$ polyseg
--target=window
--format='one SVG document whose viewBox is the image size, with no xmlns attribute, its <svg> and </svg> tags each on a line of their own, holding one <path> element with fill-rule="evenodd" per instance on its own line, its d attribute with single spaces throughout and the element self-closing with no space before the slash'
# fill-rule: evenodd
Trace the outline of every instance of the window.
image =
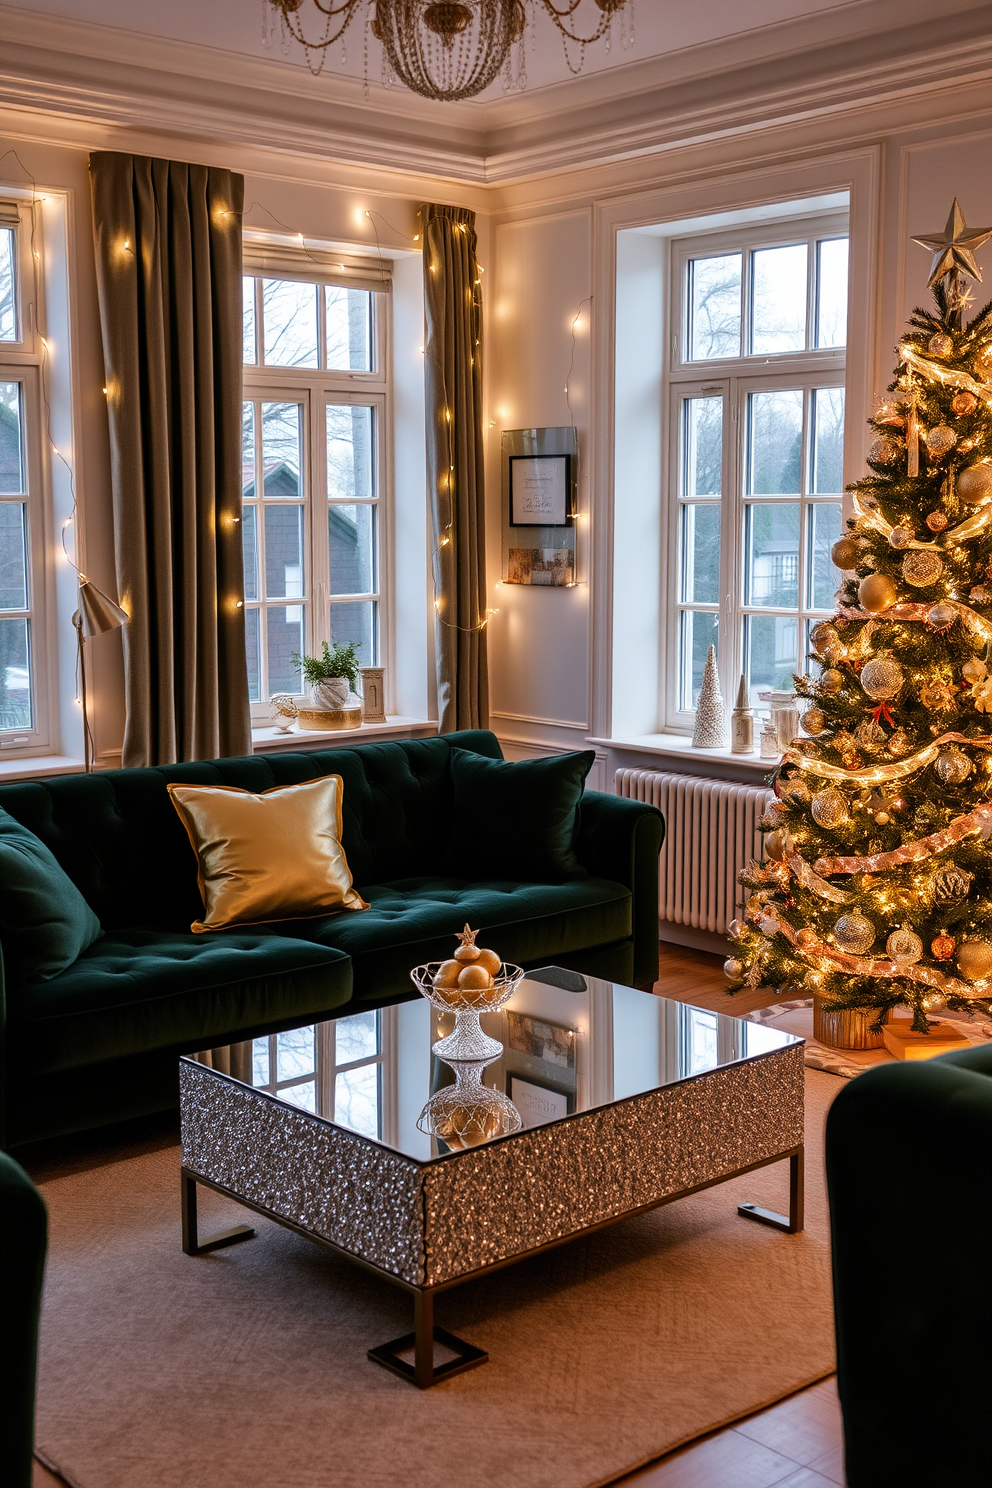
<svg viewBox="0 0 992 1488">
<path fill-rule="evenodd" d="M 250 697 L 258 720 L 265 716 L 267 700 L 275 693 L 302 694 L 301 677 L 291 661 L 293 654 L 318 650 L 323 641 L 357 642 L 361 665 L 380 664 L 386 630 L 382 576 L 385 571 L 385 433 L 388 415 L 386 324 L 388 279 L 372 287 L 292 276 L 284 269 L 280 275 L 257 273 L 244 277 L 243 545 L 245 573 L 246 642 Z"/>
<path fill-rule="evenodd" d="M 35 332 L 36 276 L 25 276 L 25 267 L 32 263 L 27 209 L 23 223 L 17 204 L 0 202 L 0 749 L 34 753 L 47 745 L 48 697 L 52 669 L 46 666 L 45 606 L 46 576 L 44 559 L 47 518 L 42 456 L 42 345 Z"/>
<path fill-rule="evenodd" d="M 708 646 L 715 643 L 725 685 L 745 673 L 752 702 L 768 690 L 792 688 L 792 674 L 805 668 L 809 626 L 831 611 L 838 577 L 829 553 L 842 528 L 844 377 L 847 307 L 847 221 L 836 216 L 798 222 L 762 224 L 749 232 L 714 235 L 672 244 L 674 342 L 670 372 L 671 568 L 668 578 L 673 618 L 668 655 L 668 725 L 687 727 L 697 703 Z"/>
<path fill-rule="evenodd" d="M 336 1020 L 255 1039 L 252 1044 L 252 1085 L 367 1136 L 381 1140 L 383 1135 L 385 1036 L 383 1011 L 369 1011 Z"/>
</svg>

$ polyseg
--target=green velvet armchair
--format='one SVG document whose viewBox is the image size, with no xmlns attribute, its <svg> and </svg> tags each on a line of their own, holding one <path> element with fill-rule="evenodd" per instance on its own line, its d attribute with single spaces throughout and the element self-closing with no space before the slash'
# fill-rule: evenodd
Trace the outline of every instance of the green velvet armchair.
<svg viewBox="0 0 992 1488">
<path fill-rule="evenodd" d="M 839 1387 L 844 1420 L 848 1488 L 987 1488 L 992 1484 L 992 1046 L 981 1046 L 918 1063 L 887 1064 L 856 1077 L 835 1099 L 827 1122 L 826 1153 L 832 1235 Z"/>
</svg>

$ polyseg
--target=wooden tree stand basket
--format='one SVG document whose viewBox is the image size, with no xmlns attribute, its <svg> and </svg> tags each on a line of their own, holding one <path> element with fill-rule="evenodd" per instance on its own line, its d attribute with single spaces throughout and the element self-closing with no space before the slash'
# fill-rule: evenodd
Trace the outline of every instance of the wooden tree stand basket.
<svg viewBox="0 0 992 1488">
<path fill-rule="evenodd" d="M 360 706 L 331 710 L 299 708 L 297 721 L 300 729 L 306 731 L 324 731 L 343 730 L 360 728 L 362 723 L 362 712 Z"/>
</svg>

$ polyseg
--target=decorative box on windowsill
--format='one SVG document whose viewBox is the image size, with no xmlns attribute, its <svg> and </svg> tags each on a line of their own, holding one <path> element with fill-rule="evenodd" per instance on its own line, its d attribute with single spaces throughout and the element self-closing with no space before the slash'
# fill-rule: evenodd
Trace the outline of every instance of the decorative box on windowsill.
<svg viewBox="0 0 992 1488">
<path fill-rule="evenodd" d="M 306 731 L 331 731 L 361 728 L 362 722 L 362 712 L 360 702 L 356 705 L 332 710 L 324 709 L 300 707 L 297 720 L 300 729 Z"/>
</svg>

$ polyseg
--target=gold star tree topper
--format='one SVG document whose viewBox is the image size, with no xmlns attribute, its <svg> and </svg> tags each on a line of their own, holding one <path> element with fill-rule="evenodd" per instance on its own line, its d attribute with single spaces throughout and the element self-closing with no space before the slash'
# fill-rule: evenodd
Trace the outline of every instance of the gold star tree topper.
<svg viewBox="0 0 992 1488">
<path fill-rule="evenodd" d="M 962 270 L 981 283 L 982 275 L 975 259 L 975 253 L 992 235 L 992 229 L 975 229 L 967 227 L 957 199 L 955 197 L 943 234 L 914 236 L 912 241 L 932 251 L 933 257 L 928 287 L 932 287 L 940 279 L 955 270 Z"/>
</svg>

